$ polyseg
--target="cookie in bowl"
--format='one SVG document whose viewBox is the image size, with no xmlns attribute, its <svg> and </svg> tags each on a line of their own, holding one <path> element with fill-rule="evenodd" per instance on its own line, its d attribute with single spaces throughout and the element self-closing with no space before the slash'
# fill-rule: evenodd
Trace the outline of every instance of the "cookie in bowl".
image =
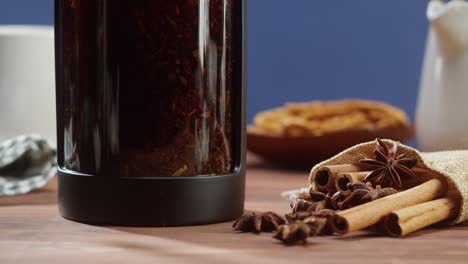
<svg viewBox="0 0 468 264">
<path fill-rule="evenodd" d="M 335 101 L 317 101 L 302 103 L 287 103 L 281 107 L 261 112 L 254 117 L 254 123 L 248 129 L 248 150 L 274 162 L 288 165 L 309 167 L 315 163 L 328 158 L 351 146 L 378 138 L 386 138 L 401 141 L 405 141 L 412 137 L 413 133 L 411 121 L 403 110 L 388 104 L 377 101 L 348 99 Z"/>
</svg>

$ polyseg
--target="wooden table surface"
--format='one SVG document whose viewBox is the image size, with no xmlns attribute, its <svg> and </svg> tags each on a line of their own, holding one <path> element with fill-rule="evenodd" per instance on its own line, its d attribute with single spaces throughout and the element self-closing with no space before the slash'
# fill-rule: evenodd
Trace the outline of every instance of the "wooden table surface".
<svg viewBox="0 0 468 264">
<path fill-rule="evenodd" d="M 403 239 L 388 238 L 364 232 L 342 237 L 336 236 L 314 238 L 305 246 L 285 246 L 271 238 L 271 234 L 238 234 L 233 231 L 230 223 L 224 223 L 204 226 L 169 228 L 132 228 L 92 226 L 65 220 L 58 214 L 56 200 L 56 182 L 52 181 L 46 188 L 24 196 L 0 198 L 0 264 L 15 263 L 47 264 L 62 263 L 66 264 L 79 263 L 130 263 L 134 264 L 141 263 L 269 263 L 364 263 L 468 263 L 468 225 L 461 225 L 445 229 L 433 229 L 422 231 Z M 279 196 L 281 191 L 306 186 L 307 171 L 288 171 L 263 165 L 258 159 L 249 157 L 247 179 L 247 191 L 246 210 L 271 210 L 281 213 L 289 212 L 288 203 Z"/>
</svg>

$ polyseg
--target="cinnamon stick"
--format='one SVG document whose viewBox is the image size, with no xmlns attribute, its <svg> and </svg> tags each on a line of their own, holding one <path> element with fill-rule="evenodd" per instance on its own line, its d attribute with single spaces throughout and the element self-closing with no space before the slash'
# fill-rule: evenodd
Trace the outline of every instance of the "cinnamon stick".
<svg viewBox="0 0 468 264">
<path fill-rule="evenodd" d="M 441 176 L 429 170 L 421 168 L 412 168 L 411 170 L 413 171 L 416 176 L 408 179 L 402 179 L 402 189 L 404 190 L 412 188 L 421 184 L 428 181 L 428 180 L 436 178 L 441 178 Z"/>
<path fill-rule="evenodd" d="M 446 193 L 447 187 L 446 182 L 440 179 L 433 179 L 408 190 L 382 198 L 356 207 L 339 212 L 331 219 L 331 223 L 335 232 L 340 234 L 344 234 L 366 228 L 377 223 L 383 217 L 396 210 L 422 203 L 427 202 L 440 197 Z"/>
<path fill-rule="evenodd" d="M 337 191 L 341 191 L 345 195 L 349 194 L 350 192 L 347 187 L 348 184 L 358 182 L 358 181 L 363 182 L 365 178 L 371 171 L 363 171 L 361 172 L 348 172 L 338 173 L 338 174 L 335 180 L 335 186 Z M 415 168 L 411 170 L 415 173 L 416 177 L 408 179 L 402 179 L 403 189 L 408 189 L 414 187 L 423 183 L 438 176 L 426 169 Z"/>
<path fill-rule="evenodd" d="M 443 198 L 428 202 L 415 205 L 398 210 L 395 211 L 384 217 L 383 226 L 388 234 L 395 237 L 400 237 L 447 219 L 454 217 L 457 213 L 459 208 L 459 198 L 454 196 Z"/>
<path fill-rule="evenodd" d="M 312 177 L 315 186 L 318 191 L 326 193 L 332 193 L 336 192 L 335 181 L 336 178 L 339 173 L 348 172 L 357 172 L 362 171 L 361 167 L 356 165 L 348 164 L 341 165 L 336 165 L 324 166 L 317 170 L 315 174 Z"/>
</svg>

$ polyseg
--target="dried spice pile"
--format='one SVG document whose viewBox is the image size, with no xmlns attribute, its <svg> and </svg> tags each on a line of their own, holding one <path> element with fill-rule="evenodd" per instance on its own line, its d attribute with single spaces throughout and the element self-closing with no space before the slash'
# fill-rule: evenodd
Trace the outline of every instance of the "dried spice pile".
<svg viewBox="0 0 468 264">
<path fill-rule="evenodd" d="M 290 195 L 290 204 L 292 211 L 283 218 L 270 212 L 266 215 L 274 215 L 275 223 L 268 226 L 278 226 L 274 238 L 288 244 L 300 242 L 304 244 L 309 236 L 328 235 L 335 233 L 345 233 L 369 227 L 384 222 L 383 228 L 376 230 L 397 236 L 405 234 L 427 226 L 450 216 L 448 210 L 442 210 L 439 216 L 429 220 L 423 219 L 415 226 L 407 226 L 403 223 L 398 222 L 398 215 L 402 219 L 412 217 L 413 205 L 417 209 L 433 210 L 435 206 L 443 205 L 447 208 L 452 208 L 452 201 L 450 197 L 437 200 L 432 200 L 445 195 L 445 187 L 438 179 L 417 177 L 415 170 L 419 174 L 428 171 L 415 169 L 416 160 L 398 152 L 399 143 L 389 146 L 378 138 L 375 143 L 374 157 L 361 160 L 359 165 L 351 165 L 347 164 L 325 167 L 318 170 L 316 180 L 316 185 L 305 192 L 295 192 Z M 255 215 L 262 216 L 258 213 L 251 213 L 250 216 L 245 215 L 233 226 L 237 231 L 248 232 L 254 230 L 248 225 L 243 225 L 245 219 Z M 256 228 L 255 232 L 270 232 L 271 228 L 266 229 Z M 363 205 L 371 202 L 372 206 L 363 207 Z M 334 184 L 330 184 L 331 178 L 334 178 Z M 288 224 L 280 225 L 285 220 Z M 330 178 L 325 179 L 324 174 Z M 347 181 L 346 186 L 342 184 Z"/>
<path fill-rule="evenodd" d="M 348 195 L 344 195 L 340 192 L 336 192 L 333 196 L 312 190 L 310 193 L 300 193 L 294 194 L 291 198 L 291 204 L 292 212 L 288 214 L 283 218 L 275 213 L 271 212 L 264 213 L 252 212 L 245 214 L 235 222 L 233 226 L 235 230 L 243 232 L 253 232 L 255 233 L 276 231 L 275 238 L 287 243 L 305 242 L 308 237 L 318 235 L 328 235 L 333 234 L 333 230 L 331 226 L 330 219 L 336 212 L 354 207 L 398 192 L 392 188 L 381 188 L 379 185 L 374 188 L 370 183 L 357 182 L 355 183 L 350 183 L 348 187 L 351 191 Z"/>
</svg>

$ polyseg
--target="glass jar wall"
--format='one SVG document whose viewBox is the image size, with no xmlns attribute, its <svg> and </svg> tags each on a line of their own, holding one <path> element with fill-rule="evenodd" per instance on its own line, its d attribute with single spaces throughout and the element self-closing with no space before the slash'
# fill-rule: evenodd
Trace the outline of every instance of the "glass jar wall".
<svg viewBox="0 0 468 264">
<path fill-rule="evenodd" d="M 88 175 L 105 175 L 113 177 L 155 177 L 178 176 L 222 175 L 233 173 L 240 166 L 242 149 L 243 91 L 243 34 L 242 25 L 244 2 L 238 0 L 56 0 L 57 79 L 58 129 L 58 143 L 59 166 L 64 171 Z"/>
</svg>

